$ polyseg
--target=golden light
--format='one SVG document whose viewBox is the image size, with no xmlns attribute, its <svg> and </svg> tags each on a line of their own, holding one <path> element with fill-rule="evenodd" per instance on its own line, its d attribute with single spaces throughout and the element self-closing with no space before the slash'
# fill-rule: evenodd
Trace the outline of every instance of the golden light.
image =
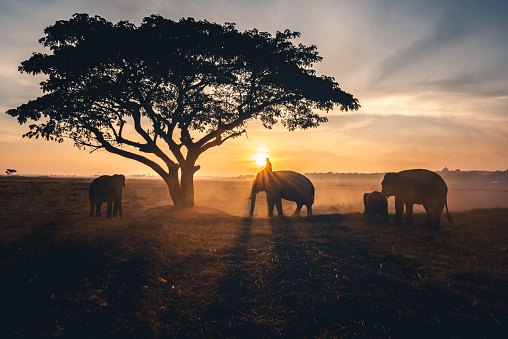
<svg viewBox="0 0 508 339">
<path fill-rule="evenodd" d="M 253 158 L 253 159 L 259 167 L 267 165 L 266 164 L 266 160 L 265 159 L 269 156 L 265 153 L 256 153 Z"/>
</svg>

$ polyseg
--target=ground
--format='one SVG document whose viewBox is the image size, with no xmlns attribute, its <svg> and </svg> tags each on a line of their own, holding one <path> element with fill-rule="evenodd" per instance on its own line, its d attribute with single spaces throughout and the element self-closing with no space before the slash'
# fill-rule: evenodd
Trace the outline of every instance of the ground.
<svg viewBox="0 0 508 339">
<path fill-rule="evenodd" d="M 128 180 L 124 198 L 124 219 L 88 217 L 87 189 L 91 179 L 0 177 L 0 234 L 1 302 L 0 337 L 22 338 L 40 336 L 65 337 L 281 337 L 296 338 L 370 337 L 403 338 L 413 337 L 502 338 L 508 333 L 508 208 L 496 208 L 453 211 L 454 224 L 444 222 L 440 231 L 423 227 L 424 214 L 416 214 L 416 225 L 368 225 L 361 212 L 348 210 L 346 205 L 317 203 L 314 217 L 266 218 L 266 205 L 259 198 L 254 219 L 232 212 L 229 200 L 244 207 L 249 203 L 240 196 L 249 197 L 249 183 L 215 181 L 196 184 L 197 192 L 214 192 L 216 197 L 196 198 L 199 205 L 191 212 L 176 211 L 168 202 L 168 193 L 159 181 Z M 288 216 L 294 206 L 286 205 Z"/>
</svg>

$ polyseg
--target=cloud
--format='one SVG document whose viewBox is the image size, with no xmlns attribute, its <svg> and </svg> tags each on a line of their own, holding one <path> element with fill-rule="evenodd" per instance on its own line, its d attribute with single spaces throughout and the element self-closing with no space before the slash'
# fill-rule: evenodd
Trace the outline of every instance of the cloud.
<svg viewBox="0 0 508 339">
<path fill-rule="evenodd" d="M 407 46 L 397 46 L 393 53 L 382 60 L 379 64 L 375 82 L 382 88 L 391 89 L 405 86 L 407 90 L 422 89 L 435 89 L 449 91 L 484 92 L 488 94 L 506 91 L 508 70 L 504 66 L 508 60 L 507 55 L 508 50 L 504 42 L 508 28 L 506 17 L 508 5 L 501 1 L 456 1 L 436 2 L 430 1 L 425 13 L 418 17 L 413 18 L 417 21 L 425 20 L 420 33 L 408 37 L 405 33 L 401 32 L 401 37 L 408 42 Z"/>
<path fill-rule="evenodd" d="M 266 130 L 255 124 L 249 125 L 247 138 L 243 136 L 203 156 L 201 173 L 245 173 L 242 165 L 259 144 L 268 147 L 277 161 L 273 166 L 301 171 L 373 171 L 396 170 L 418 166 L 439 169 L 443 167 L 467 169 L 503 169 L 507 167 L 508 119 L 508 45 L 506 41 L 508 30 L 508 3 L 503 0 L 412 0 L 408 1 L 390 0 L 341 1 L 327 0 L 306 1 L 272 0 L 255 1 L 205 0 L 147 0 L 142 2 L 133 0 L 47 0 L 5 0 L 0 3 L 0 96 L 1 112 L 41 95 L 38 84 L 41 79 L 17 73 L 17 66 L 35 51 L 45 51 L 36 41 L 43 36 L 43 29 L 59 20 L 68 20 L 75 12 L 99 15 L 112 22 L 127 19 L 138 26 L 144 16 L 159 14 L 177 21 L 180 17 L 192 17 L 221 23 L 235 21 L 240 30 L 255 28 L 272 33 L 287 28 L 303 33 L 297 43 L 316 44 L 324 60 L 316 66 L 318 73 L 335 77 L 343 89 L 359 98 L 363 109 L 353 113 L 333 112 L 327 115 L 331 121 L 317 129 L 289 132 L 282 128 Z M 16 120 L 2 113 L 0 117 L 0 142 L 16 141 L 28 126 L 18 127 Z M 75 148 L 41 142 L 33 150 L 39 152 L 46 147 L 54 151 L 53 156 L 61 158 L 76 153 L 76 167 L 81 160 L 86 166 L 93 155 L 78 152 Z M 16 156 L 14 142 L 2 150 L 2 159 Z M 24 157 L 31 157 L 29 143 L 24 140 L 23 146 Z M 99 173 L 102 165 L 97 161 L 92 173 Z"/>
</svg>

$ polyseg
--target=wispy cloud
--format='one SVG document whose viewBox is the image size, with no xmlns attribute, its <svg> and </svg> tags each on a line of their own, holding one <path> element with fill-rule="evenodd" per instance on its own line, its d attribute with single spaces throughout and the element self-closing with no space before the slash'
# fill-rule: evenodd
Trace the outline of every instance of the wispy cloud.
<svg viewBox="0 0 508 339">
<path fill-rule="evenodd" d="M 508 24 L 506 17 L 508 5 L 501 1 L 456 1 L 436 2 L 430 1 L 426 12 L 420 17 L 414 17 L 416 21 L 427 20 L 427 25 L 423 25 L 421 34 L 414 36 L 414 40 L 405 47 L 397 49 L 379 63 L 375 82 L 380 86 L 392 89 L 397 87 L 406 86 L 406 90 L 417 89 L 452 91 L 483 92 L 487 95 L 498 95 L 499 92 L 506 91 L 506 76 L 508 72 L 506 66 L 508 50 L 503 40 L 508 32 Z"/>
</svg>

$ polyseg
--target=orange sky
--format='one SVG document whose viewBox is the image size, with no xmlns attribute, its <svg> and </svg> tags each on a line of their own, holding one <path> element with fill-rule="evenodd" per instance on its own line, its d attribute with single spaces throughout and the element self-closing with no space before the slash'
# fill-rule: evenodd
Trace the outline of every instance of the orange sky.
<svg viewBox="0 0 508 339">
<path fill-rule="evenodd" d="M 287 169 L 302 172 L 376 172 L 397 171 L 410 168 L 478 170 L 508 170 L 508 46 L 505 42 L 508 24 L 504 17 L 508 5 L 501 1 L 490 7 L 485 4 L 480 12 L 474 3 L 429 1 L 419 1 L 402 4 L 394 0 L 357 2 L 303 1 L 298 0 L 286 5 L 282 2 L 224 1 L 204 1 L 191 4 L 178 1 L 125 1 L 121 7 L 96 0 L 68 2 L 57 0 L 43 6 L 34 0 L 32 6 L 20 5 L 18 1 L 8 0 L 0 5 L 0 130 L 0 169 L 13 168 L 20 174 L 43 174 L 86 175 L 119 173 L 130 174 L 153 174 L 148 167 L 106 152 L 89 153 L 76 149 L 70 139 L 61 144 L 40 140 L 27 140 L 20 137 L 29 129 L 2 112 L 42 95 L 38 87 L 40 78 L 18 73 L 16 68 L 35 51 L 44 51 L 37 42 L 46 27 L 61 19 L 69 19 L 74 12 L 98 14 L 113 22 L 126 19 L 138 25 L 142 17 L 155 13 L 174 19 L 190 16 L 220 23 L 235 22 L 240 30 L 255 28 L 273 33 L 287 28 L 301 32 L 302 36 L 296 43 L 315 44 L 324 60 L 316 66 L 317 73 L 335 77 L 342 89 L 358 98 L 362 107 L 358 112 L 332 112 L 327 115 L 330 121 L 317 129 L 289 132 L 279 127 L 267 131 L 255 122 L 248 124 L 247 134 L 203 154 L 198 163 L 202 167 L 197 176 L 231 176 L 256 173 L 259 169 L 252 157 L 260 151 L 269 154 L 274 170 Z"/>
</svg>

